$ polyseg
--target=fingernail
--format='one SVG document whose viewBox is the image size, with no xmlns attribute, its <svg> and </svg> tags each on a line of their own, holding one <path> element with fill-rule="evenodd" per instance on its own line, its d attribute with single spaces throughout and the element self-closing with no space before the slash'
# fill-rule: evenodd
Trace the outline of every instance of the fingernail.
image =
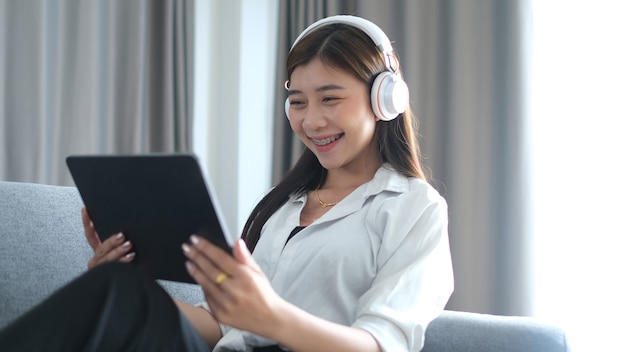
<svg viewBox="0 0 626 352">
<path fill-rule="evenodd" d="M 123 257 L 127 259 L 130 258 L 131 258 L 135 256 L 135 254 L 136 253 L 132 252 L 127 254 Z"/>
<path fill-rule="evenodd" d="M 120 239 L 123 237 L 123 233 L 119 232 L 121 233 L 119 233 L 114 237 L 119 240 Z"/>
<path fill-rule="evenodd" d="M 199 244 L 199 238 L 195 235 L 191 235 L 190 237 L 190 241 L 195 245 Z"/>
<path fill-rule="evenodd" d="M 123 247 L 129 247 L 131 243 L 129 242 L 131 241 L 127 241 L 123 243 L 122 246 Z"/>
<path fill-rule="evenodd" d="M 183 243 L 182 246 L 183 251 L 186 253 L 188 253 L 190 251 L 190 247 L 185 243 Z"/>
<path fill-rule="evenodd" d="M 238 241 L 238 245 L 239 245 L 246 255 L 250 255 L 249 249 L 248 249 L 247 245 L 243 239 L 239 239 Z"/>
</svg>

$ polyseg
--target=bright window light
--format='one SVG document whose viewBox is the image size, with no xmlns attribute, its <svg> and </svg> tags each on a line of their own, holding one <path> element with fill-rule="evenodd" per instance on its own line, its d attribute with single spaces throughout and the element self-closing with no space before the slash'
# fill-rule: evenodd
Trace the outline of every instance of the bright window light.
<svg viewBox="0 0 626 352">
<path fill-rule="evenodd" d="M 574 351 L 613 351 L 623 345 L 624 327 L 623 319 L 626 314 L 626 51 L 626 1 L 616 0 L 573 1 L 569 0 L 538 0 L 533 2 L 533 23 L 530 97 L 531 102 L 533 163 L 535 247 L 535 315 L 564 327 L 571 338 Z"/>
</svg>

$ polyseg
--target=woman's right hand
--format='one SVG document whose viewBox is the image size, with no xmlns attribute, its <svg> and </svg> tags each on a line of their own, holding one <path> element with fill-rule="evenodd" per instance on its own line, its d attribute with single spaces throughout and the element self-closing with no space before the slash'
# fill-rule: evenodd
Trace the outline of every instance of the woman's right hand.
<svg viewBox="0 0 626 352">
<path fill-rule="evenodd" d="M 124 235 L 121 233 L 111 236 L 102 243 L 94 227 L 86 208 L 82 207 L 82 219 L 86 238 L 94 253 L 93 257 L 87 263 L 88 268 L 91 269 L 97 265 L 107 262 L 115 261 L 124 262 L 130 262 L 135 258 L 135 253 L 131 252 L 132 248 L 130 241 L 126 241 Z"/>
</svg>

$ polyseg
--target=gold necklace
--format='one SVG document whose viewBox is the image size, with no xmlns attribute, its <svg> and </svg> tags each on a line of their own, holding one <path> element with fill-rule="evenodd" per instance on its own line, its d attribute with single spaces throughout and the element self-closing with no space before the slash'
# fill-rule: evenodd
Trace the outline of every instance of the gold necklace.
<svg viewBox="0 0 626 352">
<path fill-rule="evenodd" d="M 331 203 L 326 203 L 321 200 L 318 192 L 319 190 L 319 188 L 315 189 L 315 194 L 317 199 L 319 203 L 322 207 L 323 208 L 331 207 L 337 204 L 337 202 Z"/>
</svg>

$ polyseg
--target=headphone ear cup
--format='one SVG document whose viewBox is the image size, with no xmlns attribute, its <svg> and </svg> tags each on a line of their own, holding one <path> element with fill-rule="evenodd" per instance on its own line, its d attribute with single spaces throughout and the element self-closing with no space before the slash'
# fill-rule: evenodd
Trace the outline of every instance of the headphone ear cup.
<svg viewBox="0 0 626 352">
<path fill-rule="evenodd" d="M 290 119 L 289 114 L 290 103 L 288 97 L 285 101 L 284 107 L 286 116 L 288 120 Z"/>
<path fill-rule="evenodd" d="M 386 71 L 379 74 L 374 81 L 371 92 L 371 103 L 373 111 L 378 118 L 384 121 L 389 121 L 394 119 L 400 114 L 406 111 L 409 101 L 409 96 L 408 87 L 405 82 L 396 75 L 388 71 Z"/>
</svg>

